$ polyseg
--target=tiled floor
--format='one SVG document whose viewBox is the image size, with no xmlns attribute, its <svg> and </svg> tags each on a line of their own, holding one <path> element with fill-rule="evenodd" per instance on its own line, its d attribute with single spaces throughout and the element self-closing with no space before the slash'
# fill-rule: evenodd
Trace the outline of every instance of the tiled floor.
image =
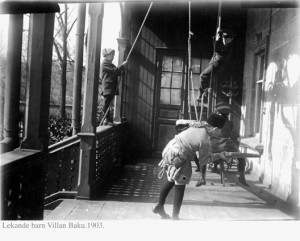
<svg viewBox="0 0 300 241">
<path fill-rule="evenodd" d="M 58 200 L 56 209 L 50 207 L 45 211 L 44 220 L 137 220 L 157 220 L 161 217 L 152 213 L 152 207 L 157 200 L 162 180 L 158 178 L 159 170 L 157 166 L 157 160 L 149 160 L 144 159 L 135 164 L 127 165 L 122 168 L 117 168 L 109 177 L 107 181 L 107 185 L 97 199 L 92 201 L 71 199 L 63 200 Z M 195 188 L 200 173 L 194 172 L 190 183 L 186 188 L 184 199 L 180 214 L 180 220 L 295 220 L 295 215 L 287 205 L 274 196 L 264 187 L 258 182 L 258 178 L 253 175 L 246 175 L 250 187 L 244 187 L 237 181 L 236 172 L 233 168 L 225 177 L 225 187 L 220 182 L 220 175 L 207 171 L 207 185 Z M 172 200 L 174 194 L 172 189 L 165 205 L 166 210 L 170 215 L 172 212 Z"/>
</svg>

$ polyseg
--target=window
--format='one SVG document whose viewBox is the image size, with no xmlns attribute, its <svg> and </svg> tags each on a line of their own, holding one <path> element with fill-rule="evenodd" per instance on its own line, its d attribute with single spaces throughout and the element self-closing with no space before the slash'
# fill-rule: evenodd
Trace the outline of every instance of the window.
<svg viewBox="0 0 300 241">
<path fill-rule="evenodd" d="M 255 56 L 255 60 L 254 77 L 253 86 L 255 91 L 253 101 L 254 99 L 254 107 L 255 109 L 253 113 L 254 113 L 254 118 L 253 131 L 254 135 L 256 135 L 260 133 L 261 127 L 262 104 L 262 96 L 263 90 L 262 92 L 264 73 L 265 52 L 266 51 L 259 51 Z"/>
<path fill-rule="evenodd" d="M 184 69 L 183 62 L 182 58 L 174 56 L 165 56 L 164 55 L 162 64 L 161 85 L 160 104 L 180 105 L 181 103 L 181 91 L 183 82 L 184 74 Z"/>
</svg>

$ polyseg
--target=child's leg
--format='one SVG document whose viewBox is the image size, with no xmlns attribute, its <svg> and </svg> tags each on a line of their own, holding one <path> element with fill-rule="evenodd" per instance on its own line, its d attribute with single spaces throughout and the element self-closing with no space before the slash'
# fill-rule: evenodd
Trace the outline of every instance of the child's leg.
<svg viewBox="0 0 300 241">
<path fill-rule="evenodd" d="M 185 187 L 185 185 L 175 185 L 175 192 L 173 204 L 173 210 L 172 219 L 179 219 L 179 214 L 183 199 L 184 195 Z"/>
<path fill-rule="evenodd" d="M 201 170 L 198 158 L 197 159 L 197 155 L 194 155 L 194 161 L 197 167 L 195 170 L 195 172 L 199 172 Z"/>
<path fill-rule="evenodd" d="M 161 188 L 160 194 L 159 196 L 159 200 L 157 204 L 152 208 L 153 212 L 158 214 L 163 218 L 167 219 L 171 217 L 165 212 L 164 207 L 165 202 L 168 195 L 170 191 L 175 184 L 174 182 L 169 182 L 168 179 L 166 179 Z"/>
<path fill-rule="evenodd" d="M 245 167 L 246 163 L 245 158 L 238 158 L 238 168 L 239 176 L 239 180 L 243 185 L 248 186 L 249 186 L 247 182 L 246 183 L 245 174 Z"/>
<path fill-rule="evenodd" d="M 166 180 L 162 185 L 161 192 L 160 190 L 159 203 L 160 205 L 164 205 L 165 203 L 165 201 L 170 191 L 173 187 L 176 184 L 173 182 L 169 182 L 167 178 Z"/>
</svg>

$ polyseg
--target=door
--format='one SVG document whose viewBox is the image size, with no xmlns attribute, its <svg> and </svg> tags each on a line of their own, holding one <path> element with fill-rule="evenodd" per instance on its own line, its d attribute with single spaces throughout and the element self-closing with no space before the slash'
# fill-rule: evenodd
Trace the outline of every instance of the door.
<svg viewBox="0 0 300 241">
<path fill-rule="evenodd" d="M 165 146 L 175 135 L 175 126 L 176 120 L 183 116 L 185 103 L 184 100 L 186 95 L 185 91 L 186 73 L 186 53 L 183 51 L 162 50 L 157 50 L 156 90 L 154 122 L 154 150 L 157 152 L 161 152 Z"/>
</svg>

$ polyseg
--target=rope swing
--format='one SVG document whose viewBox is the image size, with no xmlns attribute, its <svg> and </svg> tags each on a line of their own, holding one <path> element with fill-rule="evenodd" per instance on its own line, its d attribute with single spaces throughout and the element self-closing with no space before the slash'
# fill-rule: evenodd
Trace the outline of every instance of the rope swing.
<svg viewBox="0 0 300 241">
<path fill-rule="evenodd" d="M 139 30 L 137 35 L 135 39 L 127 56 L 125 61 L 128 61 L 129 58 L 133 49 L 134 48 L 138 38 L 139 38 L 139 36 L 142 30 L 147 18 L 149 14 L 153 4 L 153 2 L 151 2 L 151 3 L 146 14 L 142 23 Z M 99 125 L 101 126 L 103 123 L 108 113 L 109 109 L 110 108 L 108 108 L 105 113 Z M 121 82 L 121 78 L 122 80 L 121 76 L 118 81 L 118 82 L 114 96 L 115 95 L 116 95 L 118 89 Z M 114 99 L 115 98 L 113 98 L 110 104 L 111 104 Z"/>
<path fill-rule="evenodd" d="M 195 110 L 196 118 L 197 122 L 199 120 L 198 117 L 197 108 L 194 93 L 194 88 L 192 68 L 191 57 L 191 38 L 193 34 L 191 30 L 191 3 L 189 0 L 189 23 L 188 46 L 188 80 L 190 81 L 192 90 L 192 97 Z M 188 110 L 190 119 L 191 121 L 191 100 L 189 84 L 188 85 L 188 94 L 189 106 Z"/>
<path fill-rule="evenodd" d="M 215 84 L 213 80 L 213 69 L 211 72 L 209 86 L 208 90 L 202 94 L 201 98 L 200 113 L 199 112 L 200 117 L 198 119 L 198 116 L 196 102 L 194 91 L 192 67 L 191 58 L 191 38 L 193 34 L 191 30 L 191 3 L 189 0 L 189 23 L 188 50 L 188 86 L 187 84 L 188 90 L 188 101 L 189 105 L 188 106 L 189 117 L 191 120 L 191 104 L 190 87 L 189 83 L 191 83 L 192 93 L 193 102 L 195 110 L 196 119 L 197 121 L 201 121 L 203 113 L 204 103 L 204 97 L 208 94 L 207 113 L 208 114 L 212 112 L 212 87 L 213 83 Z M 218 30 L 219 29 L 221 28 L 221 17 L 222 1 L 220 0 L 219 2 L 216 29 L 216 35 Z M 216 38 L 214 38 L 213 49 L 213 58 L 215 58 L 216 50 Z M 200 81 L 200 85 L 201 87 L 201 83 Z"/>
<path fill-rule="evenodd" d="M 207 106 L 208 111 L 207 114 L 211 113 L 212 111 L 212 85 L 214 81 L 213 80 L 213 69 L 212 69 L 210 77 L 210 80 L 208 92 L 208 108 Z M 216 33 L 217 35 L 217 30 L 221 28 L 221 16 L 222 4 L 222 0 L 219 1 L 218 12 L 216 28 Z M 215 35 L 213 46 L 213 59 L 215 58 L 216 50 L 216 37 Z"/>
</svg>

